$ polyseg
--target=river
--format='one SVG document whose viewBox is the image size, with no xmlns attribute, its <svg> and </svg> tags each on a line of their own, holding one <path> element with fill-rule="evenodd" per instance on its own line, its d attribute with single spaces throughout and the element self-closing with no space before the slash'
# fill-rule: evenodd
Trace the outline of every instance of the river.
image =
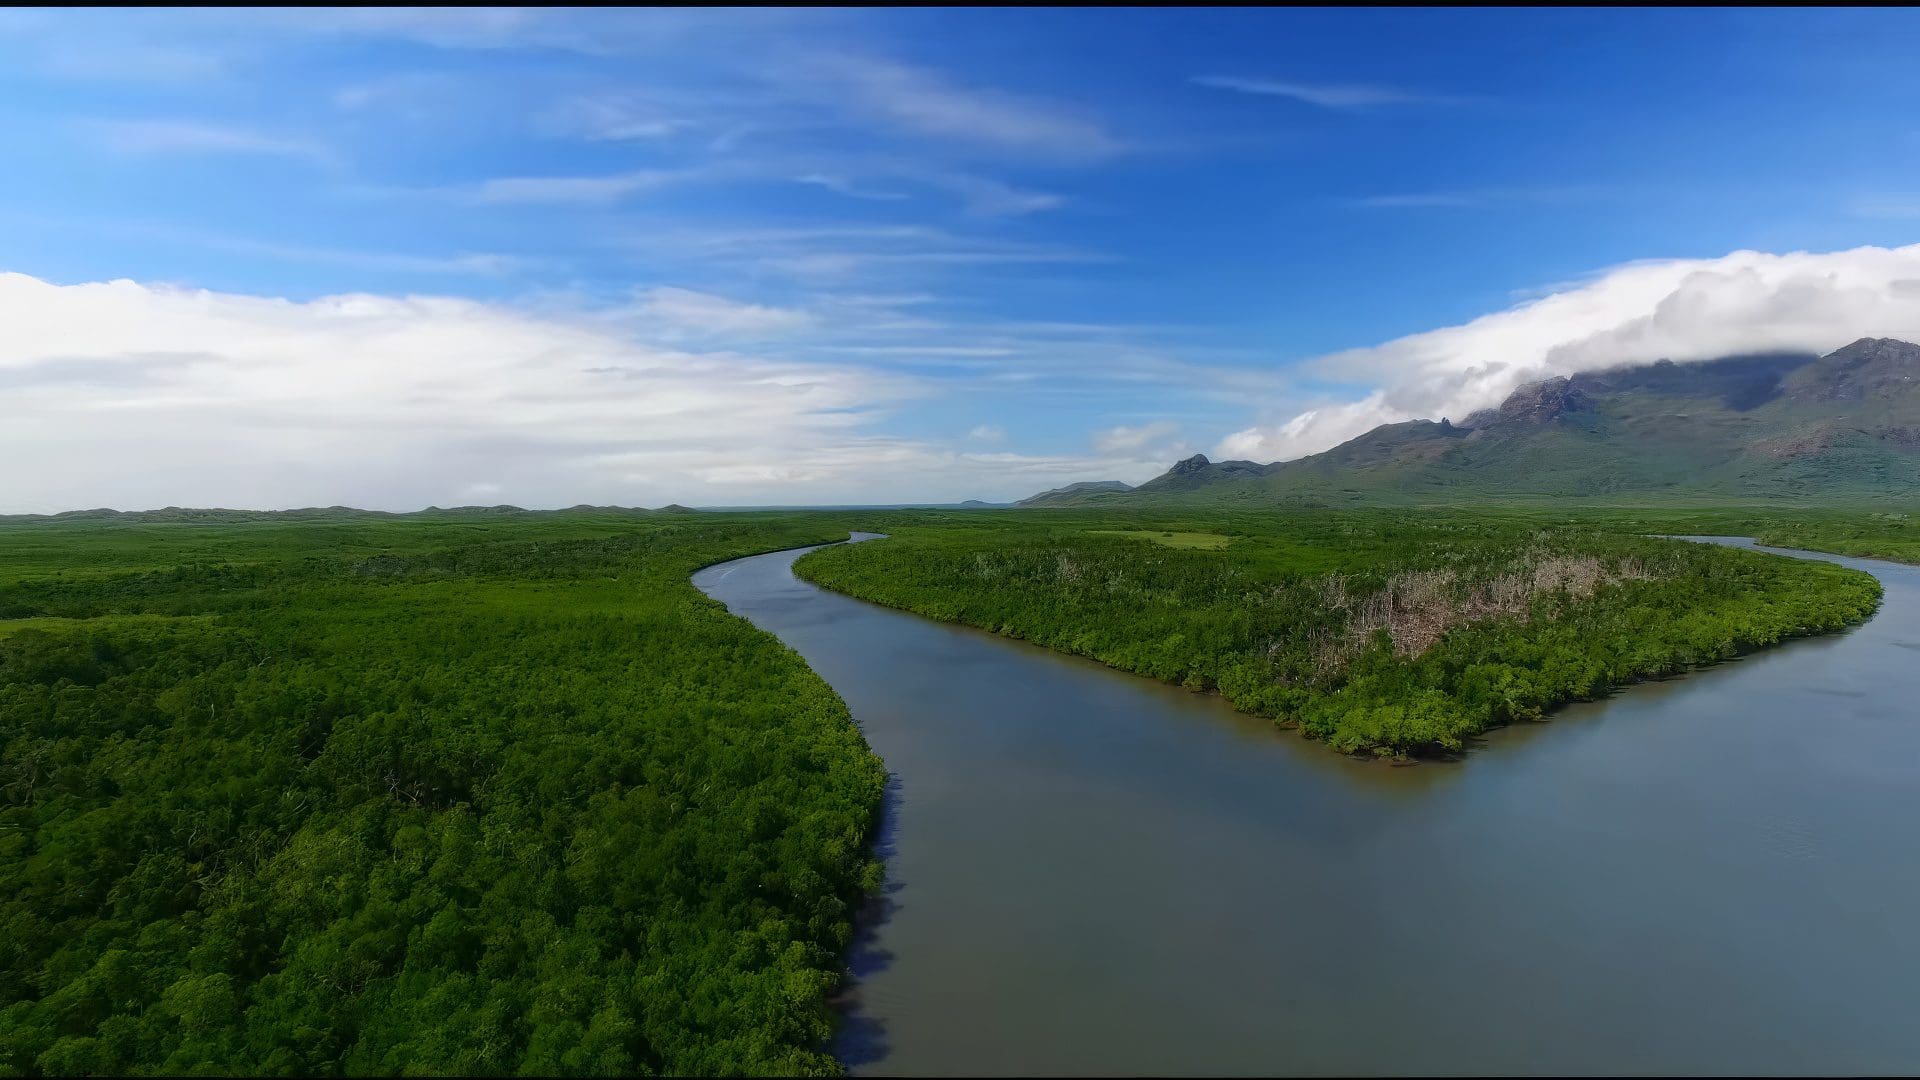
<svg viewBox="0 0 1920 1080">
<path fill-rule="evenodd" d="M 707 568 L 695 585 L 792 647 L 839 692 L 893 776 L 882 844 L 890 882 L 862 921 L 836 1054 L 854 1072 L 897 1074 L 1697 1073 L 1914 1072 L 1920 1066 L 1920 567 L 1810 554 L 1874 573 L 1886 586 L 1882 612 L 1852 632 L 1795 642 L 1493 733 L 1460 761 L 1399 768 L 1345 758 L 1222 702 L 1019 642 L 850 599 L 797 580 L 790 550 Z"/>
</svg>

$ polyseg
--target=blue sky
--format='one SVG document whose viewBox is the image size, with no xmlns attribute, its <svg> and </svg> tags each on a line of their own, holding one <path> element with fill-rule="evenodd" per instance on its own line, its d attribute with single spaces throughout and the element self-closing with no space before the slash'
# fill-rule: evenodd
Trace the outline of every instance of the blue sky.
<svg viewBox="0 0 1920 1080">
<path fill-rule="evenodd" d="M 100 504 L 354 505 L 823 502 L 1012 498 L 1067 479 L 1144 479 L 1190 451 L 1274 458 L 1319 450 L 1375 422 L 1465 408 L 1566 364 L 1703 356 L 1749 344 L 1830 347 L 1870 332 L 1911 333 L 1920 213 L 1920 16 L 1905 11 L 364 11 L 0 12 L 0 274 L 0 315 L 29 327 L 0 357 L 18 421 L 0 449 L 37 466 L 0 479 L 0 512 Z"/>
</svg>

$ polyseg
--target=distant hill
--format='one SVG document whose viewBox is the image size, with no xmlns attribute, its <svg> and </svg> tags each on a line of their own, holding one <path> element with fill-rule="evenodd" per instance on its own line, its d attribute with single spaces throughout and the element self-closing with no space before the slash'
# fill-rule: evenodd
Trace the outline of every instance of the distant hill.
<svg viewBox="0 0 1920 1080">
<path fill-rule="evenodd" d="M 1012 504 L 1017 507 L 1074 505 L 1093 495 L 1128 492 L 1133 490 L 1132 486 L 1119 481 L 1089 481 L 1075 483 L 1036 494 Z"/>
<path fill-rule="evenodd" d="M 1920 346 L 1892 339 L 1863 339 L 1827 355 L 1768 354 L 1683 364 L 1668 361 L 1548 378 L 1519 387 L 1498 405 L 1453 422 L 1420 420 L 1384 425 L 1322 453 L 1271 464 L 1189 458 L 1135 489 L 1057 496 L 1079 485 L 1031 497 L 1017 506 L 1126 505 L 1169 502 L 1319 505 L 1496 497 L 1710 496 L 1828 498 L 1920 496 Z"/>
<path fill-rule="evenodd" d="M 326 519 L 371 518 L 383 519 L 406 516 L 382 511 L 364 510 L 341 506 L 276 511 L 259 511 L 216 508 L 193 508 L 171 507 L 140 511 L 124 511 L 106 508 L 63 512 L 51 514 L 0 515 L 0 521 L 9 522 L 45 521 L 50 522 L 74 522 L 85 521 L 178 524 L 214 524 L 256 521 L 293 521 Z M 415 515 L 447 513 L 435 507 Z"/>
<path fill-rule="evenodd" d="M 645 509 L 581 504 L 562 511 L 534 511 L 507 505 L 488 506 L 434 507 L 408 512 L 392 512 L 337 506 L 272 511 L 169 507 L 154 510 L 126 511 L 103 508 L 50 514 L 0 515 L 0 523 L 99 521 L 147 524 L 229 524 L 251 522 L 335 521 L 365 519 L 392 520 L 440 520 L 467 521 L 483 518 L 564 514 L 590 514 L 608 516 L 650 515 L 658 512 Z"/>
</svg>

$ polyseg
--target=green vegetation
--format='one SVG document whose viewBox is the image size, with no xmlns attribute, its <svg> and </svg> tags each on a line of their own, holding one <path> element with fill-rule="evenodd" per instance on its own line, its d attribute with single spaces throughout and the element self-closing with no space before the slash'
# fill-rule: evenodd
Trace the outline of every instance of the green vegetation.
<svg viewBox="0 0 1920 1080">
<path fill-rule="evenodd" d="M 1920 561 L 1920 534 L 1909 511 L 1507 507 L 1495 510 L 1102 513 L 1041 511 L 776 514 L 448 511 L 398 517 L 341 510 L 272 515 L 195 511 L 0 522 L 0 1073 L 822 1073 L 851 905 L 879 874 L 868 848 L 885 776 L 835 695 L 791 652 L 698 593 L 687 578 L 699 565 L 876 528 L 893 539 L 808 555 L 802 574 L 852 594 L 1021 637 L 1227 697 L 1351 752 L 1451 750 L 1488 725 L 1536 716 L 1558 703 L 1864 617 L 1878 597 L 1872 579 L 1837 567 L 1647 538 L 1642 533 L 1755 534 L 1771 542 Z"/>
<path fill-rule="evenodd" d="M 1168 547 L 1180 549 L 1219 550 L 1228 546 L 1232 538 L 1218 533 L 1133 530 L 1091 530 L 1089 535 L 1109 535 L 1135 537 Z"/>
<path fill-rule="evenodd" d="M 854 596 L 1011 635 L 1196 689 L 1219 689 L 1236 707 L 1275 718 L 1341 750 L 1408 753 L 1458 750 L 1474 733 L 1639 679 L 1669 674 L 1798 635 L 1833 631 L 1868 616 L 1878 603 L 1879 586 L 1870 576 L 1840 567 L 1631 534 L 1627 516 L 1595 512 L 1578 525 L 1548 523 L 1521 513 L 1458 510 L 1208 514 L 1145 522 L 1137 515 L 1029 510 L 995 514 L 925 516 L 891 525 L 888 541 L 821 550 L 798 561 L 800 576 Z M 1217 548 L 1141 544 L 1136 537 L 1205 533 L 1232 538 Z"/>
<path fill-rule="evenodd" d="M 1755 531 L 1758 541 L 1767 545 L 1800 548 L 1909 563 L 1920 563 L 1920 520 L 1907 513 L 1875 513 L 1855 518 L 1771 523 Z"/>
<path fill-rule="evenodd" d="M 1620 531 L 1682 535 L 1751 536 L 1764 545 L 1819 551 L 1865 558 L 1920 564 L 1920 502 L 1884 500 L 1865 506 L 1830 505 L 1792 507 L 1775 504 L 1705 509 L 1665 508 L 1563 508 L 1550 514 L 1508 507 L 1499 512 L 1535 520 Z"/>
<path fill-rule="evenodd" d="M 853 901 L 877 880 L 868 846 L 885 779 L 838 698 L 794 654 L 694 590 L 689 572 L 722 559 L 846 535 L 835 515 L 731 516 L 591 512 L 545 515 L 474 511 L 397 518 L 361 513 L 0 522 L 0 1073 L 396 1074 L 401 1073 L 831 1073 L 839 1067 L 823 1050 Z"/>
</svg>

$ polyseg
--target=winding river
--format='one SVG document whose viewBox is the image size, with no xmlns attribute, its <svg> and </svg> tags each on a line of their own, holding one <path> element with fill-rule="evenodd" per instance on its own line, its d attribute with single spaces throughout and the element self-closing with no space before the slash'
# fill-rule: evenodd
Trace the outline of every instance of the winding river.
<svg viewBox="0 0 1920 1080">
<path fill-rule="evenodd" d="M 1350 760 L 1205 697 L 1015 641 L 855 601 L 796 580 L 791 550 L 707 568 L 694 583 L 793 648 L 840 693 L 894 776 L 882 845 L 891 881 L 862 925 L 837 1053 L 852 1071 L 894 1074 L 1914 1072 L 1920 1059 L 1920 568 L 1810 554 L 1874 573 L 1886 586 L 1882 613 L 1851 633 L 1800 641 L 1494 733 L 1460 762 L 1396 768 Z"/>
</svg>

